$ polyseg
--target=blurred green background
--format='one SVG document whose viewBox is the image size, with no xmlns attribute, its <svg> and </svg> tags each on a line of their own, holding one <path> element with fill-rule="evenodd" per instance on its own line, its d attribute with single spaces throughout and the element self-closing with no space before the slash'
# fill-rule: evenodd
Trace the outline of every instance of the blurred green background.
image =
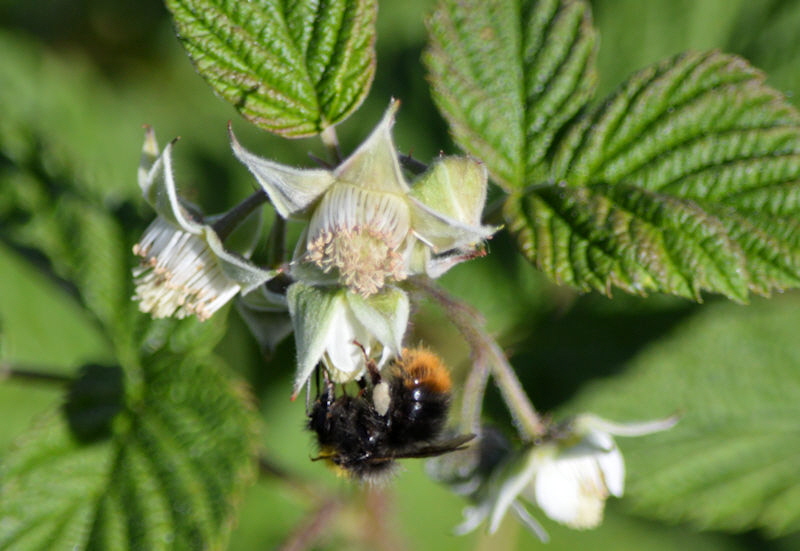
<svg viewBox="0 0 800 551">
<path fill-rule="evenodd" d="M 15 219 L 8 196 L 24 194 L 26 178 L 67 172 L 92 193 L 100 194 L 115 208 L 130 214 L 130 236 L 136 236 L 148 221 L 134 182 L 144 123 L 153 125 L 162 142 L 181 135 L 175 154 L 180 186 L 208 211 L 223 211 L 252 190 L 250 177 L 229 152 L 225 124 L 232 119 L 239 139 L 251 150 L 285 163 L 309 166 L 308 153 L 323 154 L 317 139 L 288 141 L 251 128 L 198 77 L 174 35 L 166 8 L 156 1 L 49 0 L 17 2 L 0 1 L 0 220 Z M 337 511 L 333 526 L 313 548 L 347 549 L 348 534 L 379 531 L 386 536 L 370 544 L 382 549 L 527 549 L 541 545 L 514 521 L 506 522 L 498 536 L 452 536 L 465 502 L 427 479 L 420 461 L 410 461 L 390 486 L 365 496 L 308 459 L 315 451 L 304 427 L 303 404 L 289 402 L 294 350 L 288 341 L 266 359 L 233 311 L 229 331 L 219 351 L 251 386 L 264 415 L 264 449 L 280 476 L 265 476 L 248 492 L 230 546 L 235 550 L 273 549 L 299 532 L 316 509 Z M 667 297 L 583 296 L 551 285 L 515 254 L 512 242 L 504 234 L 491 241 L 489 257 L 461 265 L 443 278 L 444 285 L 485 313 L 490 329 L 509 350 L 536 407 L 557 410 L 584 391 L 588 383 L 624 373 L 642 351 L 707 308 Z M 768 81 L 796 103 L 800 89 L 800 0 L 598 0 L 591 2 L 601 37 L 599 99 L 635 70 L 685 49 L 719 49 L 740 54 L 768 73 Z M 62 281 L 50 274 L 30 242 L 24 242 L 8 228 L 0 227 L 0 352 L 5 359 L 71 375 L 83 362 L 111 360 L 109 348 L 77 305 Z M 339 128 L 344 150 L 349 151 L 370 131 L 392 96 L 403 100 L 395 129 L 397 145 L 422 160 L 456 151 L 432 103 L 420 61 L 425 39 L 424 19 L 435 0 L 382 1 L 378 21 L 378 67 L 375 83 L 363 107 Z M 548 549 L 798 549 L 798 538 L 768 539 L 756 532 L 734 535 L 698 531 L 694 526 L 667 526 L 629 515 L 624 501 L 611 503 L 605 525 L 592 532 L 573 532 L 545 522 L 552 539 Z M 0 386 L 0 458 L 36 418 L 61 402 L 63 393 L 53 385 L 4 381 Z M 460 373 L 467 360 L 464 344 L 435 310 L 422 311 L 412 336 L 441 350 Z M 40 152 L 38 164 L 21 172 L 15 151 L 22 137 L 34 137 Z M 499 398 L 490 391 L 485 412 L 498 426 L 510 426 Z M 368 511 L 387 506 L 389 525 Z M 773 299 L 776 306 L 792 297 Z"/>
</svg>

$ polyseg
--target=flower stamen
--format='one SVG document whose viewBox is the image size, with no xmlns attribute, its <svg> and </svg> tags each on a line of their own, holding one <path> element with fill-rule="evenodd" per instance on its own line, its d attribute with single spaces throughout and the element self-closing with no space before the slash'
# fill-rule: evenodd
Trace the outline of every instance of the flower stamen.
<svg viewBox="0 0 800 551">
<path fill-rule="evenodd" d="M 178 230 L 162 218 L 157 218 L 148 228 L 139 244 L 134 246 L 133 252 L 141 258 L 139 266 L 133 272 L 136 285 L 134 300 L 139 301 L 139 309 L 158 318 L 174 315 L 180 319 L 194 314 L 202 321 L 206 320 L 240 290 L 240 286 L 234 283 L 225 275 L 208 245 L 200 236 Z"/>
<path fill-rule="evenodd" d="M 349 184 L 338 183 L 326 194 L 311 223 L 306 249 L 305 260 L 314 263 L 326 273 L 337 270 L 341 282 L 354 292 L 366 298 L 381 290 L 386 280 L 400 281 L 407 277 L 404 258 L 398 250 L 410 233 L 410 219 L 407 205 L 402 198 L 394 194 L 363 189 Z"/>
</svg>

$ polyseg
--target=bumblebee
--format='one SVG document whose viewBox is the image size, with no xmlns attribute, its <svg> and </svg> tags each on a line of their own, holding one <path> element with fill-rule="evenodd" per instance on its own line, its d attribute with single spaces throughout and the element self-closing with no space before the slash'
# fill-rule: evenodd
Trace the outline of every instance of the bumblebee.
<svg viewBox="0 0 800 551">
<path fill-rule="evenodd" d="M 446 366 L 436 354 L 424 348 L 405 349 L 402 355 L 385 368 L 384 374 L 379 373 L 373 362 L 367 362 L 369 382 L 362 380 L 357 395 L 340 394 L 337 398 L 334 384 L 326 380 L 309 413 L 307 426 L 316 436 L 321 453 L 312 460 L 324 460 L 342 474 L 358 480 L 378 480 L 392 472 L 396 459 L 432 457 L 460 449 L 475 435 L 461 435 L 446 439 L 441 437 L 447 417 L 451 398 L 451 378 Z"/>
</svg>

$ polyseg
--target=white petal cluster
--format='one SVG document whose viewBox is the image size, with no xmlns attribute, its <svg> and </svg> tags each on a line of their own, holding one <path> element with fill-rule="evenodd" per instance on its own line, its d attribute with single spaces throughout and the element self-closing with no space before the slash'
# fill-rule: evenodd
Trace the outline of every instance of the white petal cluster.
<svg viewBox="0 0 800 551">
<path fill-rule="evenodd" d="M 322 361 L 332 381 L 337 382 L 347 382 L 361 377 L 366 369 L 366 359 L 376 357 L 379 368 L 391 358 L 399 355 L 403 336 L 408 323 L 409 303 L 407 295 L 399 289 L 389 287 L 378 294 L 365 298 L 339 287 L 319 287 L 298 282 L 289 287 L 287 299 L 294 326 L 298 357 L 298 368 L 295 380 L 294 391 L 295 396 L 308 379 L 318 363 Z"/>
<path fill-rule="evenodd" d="M 306 170 L 287 167 L 259 157 L 244 149 L 231 133 L 232 150 L 254 175 L 282 216 L 308 218 L 309 223 L 305 236 L 294 257 L 295 275 L 299 279 L 335 282 L 366 298 L 413 274 L 422 273 L 436 277 L 458 262 L 472 257 L 482 242 L 493 234 L 496 228 L 480 225 L 480 214 L 485 202 L 487 179 L 485 168 L 479 163 L 467 158 L 458 158 L 459 175 L 468 174 L 466 178 L 447 181 L 448 189 L 443 190 L 444 174 L 454 171 L 452 163 L 443 163 L 420 179 L 413 188 L 405 181 L 390 131 L 400 102 L 392 101 L 379 125 L 354 153 L 333 170 Z M 309 274 L 309 267 L 316 269 L 319 275 Z"/>
<path fill-rule="evenodd" d="M 558 430 L 558 436 L 538 445 L 533 445 L 511 456 L 494 474 L 483 499 L 476 505 L 465 510 L 465 521 L 459 529 L 460 533 L 471 530 L 488 518 L 489 533 L 495 532 L 509 509 L 528 527 L 543 540 L 547 541 L 547 534 L 525 507 L 526 502 L 537 506 L 551 519 L 575 529 L 589 529 L 598 526 L 602 521 L 605 502 L 609 496 L 622 497 L 624 490 L 625 468 L 623 457 L 612 436 L 639 436 L 669 429 L 678 421 L 676 417 L 643 423 L 615 424 L 589 414 L 575 418 L 565 429 Z"/>
<path fill-rule="evenodd" d="M 241 287 L 227 277 L 215 260 L 214 254 L 202 237 L 177 229 L 161 218 L 157 218 L 147 229 L 139 244 L 134 246 L 134 253 L 142 258 L 140 265 L 133 270 L 136 288 L 133 300 L 138 300 L 140 309 L 156 318 L 174 316 L 180 319 L 194 314 L 203 322 L 240 291 Z"/>
<path fill-rule="evenodd" d="M 156 210 L 158 217 L 147 229 L 139 243 L 134 246 L 134 253 L 140 257 L 140 265 L 133 270 L 135 286 L 134 300 L 138 300 L 140 310 L 158 318 L 173 316 L 180 318 L 195 315 L 202 321 L 207 319 L 239 292 L 246 293 L 273 277 L 276 272 L 261 269 L 239 256 L 226 250 L 211 226 L 203 223 L 184 206 L 178 196 L 171 166 L 171 142 L 159 156 L 154 132 L 147 128 L 139 172 L 139 184 L 146 199 Z"/>
<path fill-rule="evenodd" d="M 593 431 L 588 433 L 576 444 L 554 455 L 550 461 L 546 461 L 541 464 L 532 482 L 524 490 L 523 496 L 540 507 L 549 518 L 573 528 L 580 529 L 594 528 L 601 523 L 606 499 L 611 495 L 618 497 L 623 496 L 625 471 L 624 460 L 622 455 L 611 436 L 603 432 Z"/>
<path fill-rule="evenodd" d="M 368 360 L 382 365 L 399 353 L 409 314 L 409 298 L 397 284 L 415 273 L 437 277 L 456 264 L 482 253 L 482 245 L 498 228 L 480 225 L 486 196 L 487 172 L 481 163 L 466 157 L 443 157 L 411 185 L 405 180 L 391 132 L 399 102 L 392 101 L 379 124 L 358 148 L 334 169 L 297 169 L 258 156 L 241 147 L 229 127 L 233 153 L 252 173 L 280 217 L 308 221 L 286 272 L 292 282 L 281 301 L 289 311 L 297 344 L 298 360 L 295 395 L 321 361 L 333 382 L 345 382 L 362 377 Z M 213 227 L 189 210 L 177 194 L 171 166 L 171 143 L 159 155 L 153 132 L 148 130 L 138 178 L 144 195 L 159 215 L 134 250 L 142 262 L 134 272 L 139 308 L 157 317 L 194 315 L 205 320 L 239 292 L 246 293 L 275 276 L 277 272 L 260 269 L 242 257 L 225 250 Z"/>
</svg>

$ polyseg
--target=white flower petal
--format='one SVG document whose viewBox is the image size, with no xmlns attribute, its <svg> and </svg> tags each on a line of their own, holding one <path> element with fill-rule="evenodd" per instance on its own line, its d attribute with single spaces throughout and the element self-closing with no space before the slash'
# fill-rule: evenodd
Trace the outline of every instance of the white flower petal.
<svg viewBox="0 0 800 551">
<path fill-rule="evenodd" d="M 390 248 L 397 248 L 410 232 L 410 216 L 408 206 L 403 196 L 391 193 L 379 192 L 355 185 L 342 183 L 336 183 L 324 195 L 309 224 L 309 235 L 313 237 L 323 232 L 335 232 L 341 229 L 369 228 L 374 234 L 379 234 Z"/>
<path fill-rule="evenodd" d="M 611 451 L 599 454 L 596 457 L 606 485 L 610 494 L 621 498 L 624 492 L 625 468 L 623 456 L 618 448 L 614 447 Z"/>
<path fill-rule="evenodd" d="M 397 250 L 409 234 L 410 228 L 408 204 L 402 196 L 391 193 L 379 192 L 350 184 L 336 183 L 325 194 L 313 213 L 308 229 L 307 246 L 299 260 L 305 260 L 316 265 L 324 272 L 336 271 L 341 282 L 353 291 L 365 297 L 375 294 L 383 288 L 386 281 L 398 281 L 406 278 L 402 256 Z"/>
<path fill-rule="evenodd" d="M 171 163 L 172 142 L 156 158 L 158 147 L 153 130 L 147 127 L 138 174 L 139 184 L 145 198 L 156 210 L 158 217 L 148 228 L 140 241 L 134 248 L 134 252 L 143 259 L 135 270 L 136 292 L 134 299 L 139 301 L 139 309 L 156 317 L 196 315 L 201 321 L 208 318 L 240 291 L 247 293 L 276 275 L 277 271 L 262 270 L 242 257 L 226 250 L 213 229 L 198 216 L 198 220 L 186 209 L 178 196 Z"/>
<path fill-rule="evenodd" d="M 500 523 L 508 510 L 523 490 L 530 484 L 537 472 L 542 466 L 552 462 L 551 455 L 556 451 L 553 445 L 545 444 L 531 448 L 528 452 L 516 457 L 512 462 L 498 472 L 498 477 L 501 482 L 493 494 L 492 507 L 489 523 L 489 533 L 494 533 L 499 527 Z"/>
<path fill-rule="evenodd" d="M 594 458 L 584 456 L 564 458 L 559 457 L 542 465 L 536 474 L 535 487 L 536 502 L 550 518 L 574 528 L 593 528 L 601 522 L 604 505 L 608 494 L 599 466 Z"/>
<path fill-rule="evenodd" d="M 158 318 L 174 315 L 180 319 L 194 314 L 201 320 L 205 320 L 240 291 L 241 285 L 226 275 L 214 253 L 202 237 L 178 229 L 159 216 L 148 228 L 139 244 L 133 249 L 142 259 L 140 266 L 134 269 L 133 273 L 136 286 L 134 300 L 139 301 L 140 310 Z"/>
<path fill-rule="evenodd" d="M 344 383 L 361 377 L 366 367 L 366 358 L 381 352 L 380 366 L 391 357 L 396 356 L 395 348 L 399 348 L 408 319 L 408 298 L 402 291 L 395 289 L 368 302 L 340 287 L 318 287 L 295 281 L 287 290 L 287 300 L 294 327 L 298 359 L 298 369 L 295 379 L 294 396 L 300 391 L 320 361 L 324 362 L 330 378 L 335 382 Z"/>
<path fill-rule="evenodd" d="M 370 336 L 365 327 L 359 323 L 351 309 L 341 302 L 339 307 L 335 308 L 326 342 L 324 359 L 330 377 L 333 382 L 347 382 L 360 377 L 363 373 L 366 365 L 364 355 L 370 353 Z M 359 347 L 356 342 L 364 346 L 364 351 Z"/>
</svg>

